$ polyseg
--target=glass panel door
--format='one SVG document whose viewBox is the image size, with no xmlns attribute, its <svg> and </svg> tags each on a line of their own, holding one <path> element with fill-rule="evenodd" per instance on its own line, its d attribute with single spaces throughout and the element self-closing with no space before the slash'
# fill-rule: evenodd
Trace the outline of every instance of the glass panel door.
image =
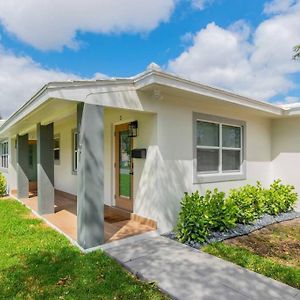
<svg viewBox="0 0 300 300">
<path fill-rule="evenodd" d="M 115 205 L 120 208 L 129 211 L 133 211 L 133 199 L 132 195 L 133 177 L 133 167 L 131 155 L 132 147 L 132 139 L 129 135 L 129 123 L 118 125 L 115 128 L 115 192 Z"/>
<path fill-rule="evenodd" d="M 129 132 L 130 131 L 126 130 L 125 131 L 121 131 L 119 135 L 119 161 L 120 163 L 118 173 L 119 171 L 119 195 L 122 197 L 130 198 L 131 196 L 131 139 L 129 136 Z"/>
</svg>

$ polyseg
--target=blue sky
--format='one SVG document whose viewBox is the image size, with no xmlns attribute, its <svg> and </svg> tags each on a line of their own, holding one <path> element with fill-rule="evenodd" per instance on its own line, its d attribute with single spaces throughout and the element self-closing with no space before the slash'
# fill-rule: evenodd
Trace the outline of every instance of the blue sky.
<svg viewBox="0 0 300 300">
<path fill-rule="evenodd" d="M 300 42 L 300 4 L 298 0 L 275 0 L 271 1 L 251 0 L 136 0 L 118 0 L 112 8 L 109 0 L 88 0 L 84 2 L 90 9 L 83 6 L 83 2 L 66 0 L 62 2 L 57 0 L 45 0 L 42 6 L 38 0 L 25 3 L 15 0 L 8 1 L 0 0 L 0 80 L 1 88 L 0 95 L 1 113 L 6 116 L 24 102 L 44 83 L 51 80 L 58 80 L 86 78 L 101 78 L 102 75 L 118 77 L 131 76 L 143 71 L 150 62 L 154 61 L 167 71 L 208 84 L 267 101 L 285 103 L 297 102 L 300 97 L 300 62 L 292 61 L 292 46 Z"/>
</svg>

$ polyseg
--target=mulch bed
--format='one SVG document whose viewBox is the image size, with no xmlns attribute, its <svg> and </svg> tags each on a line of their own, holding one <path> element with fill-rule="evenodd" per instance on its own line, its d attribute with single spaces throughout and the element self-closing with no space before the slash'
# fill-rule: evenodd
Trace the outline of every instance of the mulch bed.
<svg viewBox="0 0 300 300">
<path fill-rule="evenodd" d="M 199 249 L 211 243 L 224 241 L 225 240 L 240 236 L 247 235 L 252 232 L 273 224 L 295 219 L 300 218 L 300 212 L 290 211 L 291 212 L 282 213 L 276 216 L 274 216 L 267 214 L 263 215 L 260 219 L 258 219 L 251 224 L 239 224 L 234 228 L 230 230 L 223 232 L 214 232 L 208 237 L 206 241 L 202 243 L 194 242 L 195 241 L 186 242 L 185 244 L 197 249 Z M 174 240 L 178 240 L 176 236 L 176 233 L 172 231 L 164 235 L 169 238 Z"/>
</svg>

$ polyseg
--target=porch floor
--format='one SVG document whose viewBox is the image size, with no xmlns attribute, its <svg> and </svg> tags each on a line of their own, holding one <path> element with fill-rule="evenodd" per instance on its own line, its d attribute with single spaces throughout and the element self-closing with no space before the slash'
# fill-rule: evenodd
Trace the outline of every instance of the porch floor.
<svg viewBox="0 0 300 300">
<path fill-rule="evenodd" d="M 110 210 L 108 213 L 105 209 L 105 220 L 104 227 L 105 239 L 105 243 L 107 243 L 124 238 L 135 235 L 155 230 L 154 228 L 145 224 L 140 223 L 117 213 L 114 213 Z M 42 215 L 47 220 L 73 239 L 77 241 L 77 204 L 76 200 L 70 199 L 59 194 L 55 194 L 55 213 Z M 33 210 L 37 212 L 37 195 L 26 199 L 22 199 L 22 202 Z"/>
</svg>

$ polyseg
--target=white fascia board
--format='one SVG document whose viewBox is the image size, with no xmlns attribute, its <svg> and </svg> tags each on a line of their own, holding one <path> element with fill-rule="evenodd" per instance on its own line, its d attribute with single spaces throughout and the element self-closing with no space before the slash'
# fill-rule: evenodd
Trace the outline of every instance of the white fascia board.
<svg viewBox="0 0 300 300">
<path fill-rule="evenodd" d="M 133 77 L 127 78 L 122 78 L 87 81 L 77 81 L 51 82 L 44 86 L 28 101 L 19 109 L 10 116 L 7 120 L 0 128 L 0 134 L 4 132 L 11 126 L 19 121 L 44 102 L 51 98 L 61 99 L 73 101 L 91 101 L 98 94 L 119 92 L 124 87 L 131 89 L 139 90 L 151 85 L 155 84 L 182 90 L 197 94 L 206 96 L 243 106 L 269 113 L 275 117 L 285 116 L 300 115 L 300 108 L 290 108 L 286 109 L 269 103 L 252 99 L 219 89 L 188 80 L 162 71 L 154 70 L 148 70 Z"/>
<path fill-rule="evenodd" d="M 215 88 L 191 81 L 172 75 L 167 73 L 155 71 L 151 71 L 138 78 L 135 79 L 135 84 L 137 89 L 141 89 L 152 84 L 156 84 L 171 87 L 206 96 L 251 108 L 269 113 L 278 116 L 282 115 L 284 111 L 281 107 L 265 102 L 252 99 L 229 92 Z"/>
<path fill-rule="evenodd" d="M 48 97 L 47 85 L 45 85 L 28 101 L 23 105 L 16 111 L 4 122 L 0 128 L 0 135 L 4 132 L 11 126 L 16 123 L 24 117 L 33 110 L 43 103 Z"/>
<path fill-rule="evenodd" d="M 4 132 L 10 127 L 15 124 L 39 106 L 49 99 L 53 98 L 57 99 L 61 99 L 71 101 L 80 101 L 85 102 L 88 94 L 95 92 L 97 92 L 113 90 L 121 85 L 132 85 L 133 80 L 121 79 L 113 80 L 80 81 L 64 82 L 51 82 L 44 86 L 28 101 L 10 116 L 0 128 L 0 135 Z"/>
</svg>

